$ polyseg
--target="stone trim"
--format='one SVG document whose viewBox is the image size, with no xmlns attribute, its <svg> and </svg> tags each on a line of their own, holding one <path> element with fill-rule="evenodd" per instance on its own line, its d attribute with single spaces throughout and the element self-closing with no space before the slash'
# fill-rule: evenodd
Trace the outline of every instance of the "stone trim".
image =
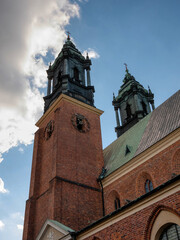
<svg viewBox="0 0 180 240">
<path fill-rule="evenodd" d="M 137 201 L 129 206 L 130 207 L 126 206 L 121 210 L 114 216 L 111 213 L 111 216 L 101 221 L 94 226 L 92 226 L 88 231 L 88 229 L 81 233 L 77 236 L 77 240 L 81 240 L 85 239 L 110 226 L 120 221 L 125 218 L 130 216 L 138 212 L 147 207 L 151 206 L 151 205 L 176 193 L 179 192 L 180 186 L 180 181 L 178 178 L 178 180 L 167 186 L 162 189 L 159 189 L 159 191 L 155 191 L 156 189 L 152 190 L 156 192 L 151 193 L 151 191 L 148 195 L 148 197 L 146 197 L 139 201 Z"/>
<path fill-rule="evenodd" d="M 46 220 L 46 221 L 42 227 L 36 239 L 36 240 L 40 240 L 46 230 L 48 226 L 50 226 L 60 232 L 65 235 L 66 236 L 64 236 L 60 239 L 69 240 L 71 239 L 71 237 L 70 233 L 69 233 L 55 224 L 50 221 L 51 220 Z"/>
<path fill-rule="evenodd" d="M 37 127 L 40 127 L 41 125 L 50 113 L 56 110 L 56 109 L 59 105 L 61 101 L 62 102 L 64 100 L 71 103 L 75 105 L 78 105 L 90 111 L 95 113 L 100 116 L 101 115 L 103 114 L 103 111 L 91 106 L 87 104 L 77 100 L 64 94 L 61 94 L 49 108 L 44 114 L 38 121 L 36 124 Z"/>
</svg>

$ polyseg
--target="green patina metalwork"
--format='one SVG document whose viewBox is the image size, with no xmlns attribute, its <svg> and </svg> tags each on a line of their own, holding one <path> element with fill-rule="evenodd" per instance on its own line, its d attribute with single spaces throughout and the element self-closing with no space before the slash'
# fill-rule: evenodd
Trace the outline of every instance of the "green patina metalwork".
<svg viewBox="0 0 180 240">
<path fill-rule="evenodd" d="M 70 40 L 67 40 L 63 46 L 63 47 L 57 58 L 55 60 L 52 66 L 51 65 L 51 70 L 55 70 L 53 69 L 56 68 L 57 62 L 59 62 L 59 61 L 64 55 L 64 51 L 68 51 L 71 55 L 75 55 L 83 61 L 85 60 L 84 56 L 81 53 Z"/>
<path fill-rule="evenodd" d="M 142 120 L 132 127 L 106 148 L 105 148 L 103 152 L 104 156 L 105 167 L 107 171 L 106 172 L 106 176 L 116 170 L 123 165 L 130 161 L 134 156 L 137 150 L 144 132 L 150 118 L 151 114 L 151 113 L 144 118 Z M 126 147 L 127 145 L 130 151 L 127 155 L 126 153 Z"/>
</svg>

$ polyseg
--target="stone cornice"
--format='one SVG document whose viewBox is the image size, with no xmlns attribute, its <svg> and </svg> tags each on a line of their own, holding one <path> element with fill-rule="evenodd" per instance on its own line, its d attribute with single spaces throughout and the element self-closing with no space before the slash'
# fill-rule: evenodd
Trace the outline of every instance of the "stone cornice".
<svg viewBox="0 0 180 240">
<path fill-rule="evenodd" d="M 56 110 L 57 107 L 59 106 L 60 102 L 65 101 L 72 103 L 72 104 L 82 106 L 80 107 L 84 108 L 89 111 L 93 112 L 98 115 L 99 115 L 99 116 L 103 114 L 103 111 L 89 105 L 75 99 L 64 94 L 61 94 L 49 108 L 44 114 L 38 121 L 36 124 L 37 127 L 40 127 L 41 125 L 50 113 Z"/>
</svg>

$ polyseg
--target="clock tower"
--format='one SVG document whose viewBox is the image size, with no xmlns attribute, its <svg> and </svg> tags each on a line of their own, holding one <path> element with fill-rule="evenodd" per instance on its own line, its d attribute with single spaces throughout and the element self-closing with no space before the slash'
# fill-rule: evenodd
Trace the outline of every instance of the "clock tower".
<svg viewBox="0 0 180 240">
<path fill-rule="evenodd" d="M 88 56 L 85 59 L 72 42 L 68 36 L 67 40 L 55 61 L 47 71 L 48 81 L 47 96 L 44 97 L 44 114 L 35 125 L 39 128 L 35 134 L 29 198 L 26 203 L 25 219 L 24 224 L 23 240 L 32 240 L 36 239 L 44 223 L 48 220 L 56 221 L 76 231 L 99 219 L 103 215 L 102 202 L 102 195 L 100 186 L 97 180 L 102 170 L 103 164 L 103 157 L 101 136 L 100 123 L 100 115 L 104 112 L 94 107 L 94 88 L 91 84 L 90 73 L 90 69 L 91 61 Z"/>
</svg>

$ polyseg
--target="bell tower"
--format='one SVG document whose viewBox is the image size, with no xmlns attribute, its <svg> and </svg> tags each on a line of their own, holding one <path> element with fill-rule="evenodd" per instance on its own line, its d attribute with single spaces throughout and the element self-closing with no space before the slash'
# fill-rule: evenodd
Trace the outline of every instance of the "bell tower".
<svg viewBox="0 0 180 240">
<path fill-rule="evenodd" d="M 150 88 L 147 90 L 130 74 L 126 64 L 125 63 L 126 69 L 126 73 L 123 81 L 123 85 L 121 86 L 119 91 L 117 97 L 113 94 L 113 100 L 112 104 L 113 104 L 116 116 L 116 119 L 117 125 L 115 129 L 118 138 L 120 136 L 126 131 L 139 121 L 149 113 L 151 112 L 151 107 L 153 111 L 154 109 L 154 95 L 151 91 Z"/>
<path fill-rule="evenodd" d="M 44 99 L 45 103 L 44 111 L 46 112 L 47 110 L 55 100 L 61 93 L 65 94 L 89 105 L 94 106 L 94 88 L 95 87 L 91 86 L 90 71 L 91 61 L 88 56 L 88 53 L 85 59 L 79 50 L 75 46 L 70 39 L 69 34 L 67 39 L 61 51 L 55 61 L 53 65 L 50 64 L 48 71 L 47 69 L 48 81 L 47 95 Z"/>
<path fill-rule="evenodd" d="M 103 166 L 103 157 L 100 124 L 100 116 L 103 112 L 95 107 L 93 98 L 94 88 L 91 84 L 90 75 L 90 69 L 91 61 L 87 55 L 86 60 L 77 49 L 68 36 L 67 40 L 53 65 L 47 70 L 48 82 L 47 96 L 44 97 L 45 106 L 43 115 L 36 124 L 39 129 L 35 134 L 29 197 L 26 203 L 25 219 L 24 224 L 23 240 L 35 240 L 37 237 L 45 221 L 50 220 L 56 221 L 76 231 L 99 219 L 103 214 L 101 189 L 97 181 Z"/>
</svg>

